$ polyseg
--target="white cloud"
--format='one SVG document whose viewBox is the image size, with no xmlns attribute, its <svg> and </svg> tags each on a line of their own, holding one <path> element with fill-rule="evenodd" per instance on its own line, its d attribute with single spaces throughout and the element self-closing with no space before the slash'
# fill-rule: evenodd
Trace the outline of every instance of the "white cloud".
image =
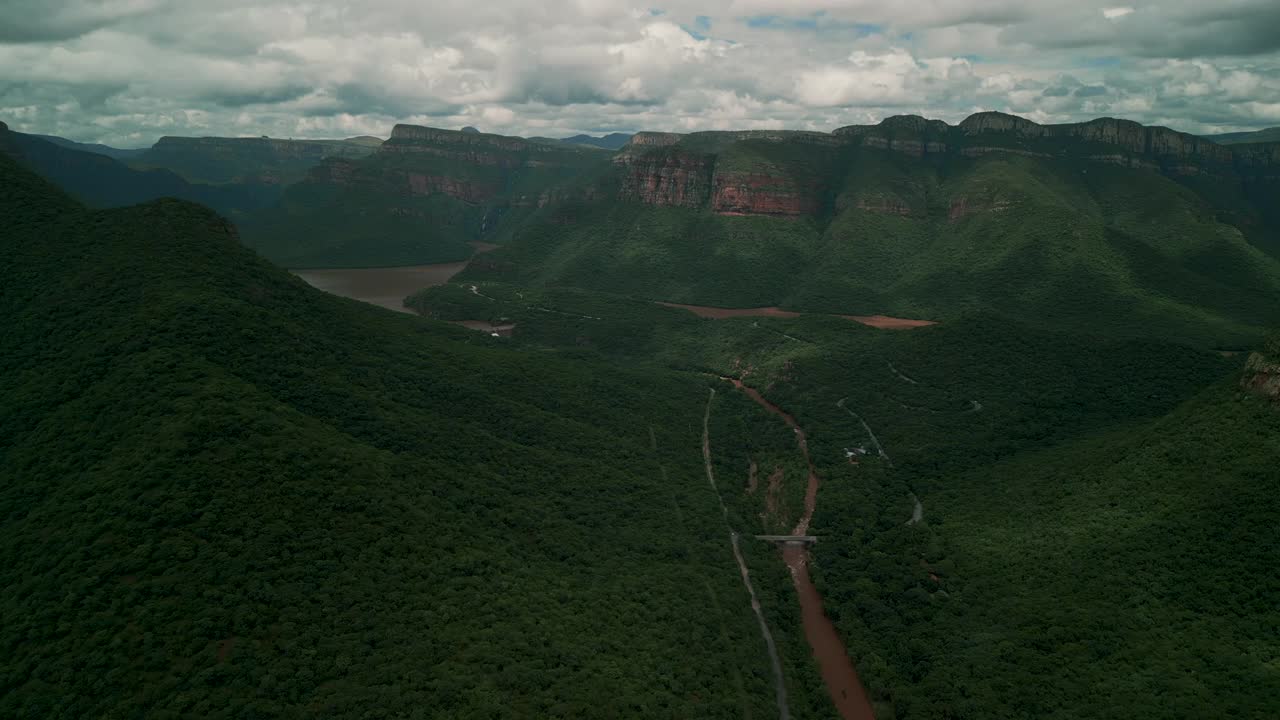
<svg viewBox="0 0 1280 720">
<path fill-rule="evenodd" d="M 538 4 L 505 0 L 376 0 L 211 0 L 172 2 L 149 0 L 9 0 L 21 6 L 0 35 L 0 117 L 18 129 L 66 134 L 76 139 L 136 144 L 162 133 L 265 134 L 284 136 L 386 133 L 399 120 L 454 128 L 469 124 L 495 132 L 551 134 L 609 130 L 786 127 L 824 129 L 910 111 L 954 121 L 977 109 L 1013 110 L 1051 121 L 1079 120 L 1091 114 L 1115 114 L 1192 129 L 1253 126 L 1268 120 L 1280 91 L 1280 35 L 1265 30 L 1280 21 L 1280 4 L 1272 0 L 1154 0 L 1123 7 L 1101 0 L 924 0 L 908 4 L 868 0 L 673 0 L 657 16 L 621 0 L 548 0 Z M 710 17 L 710 28 L 693 24 L 696 16 Z"/>
</svg>

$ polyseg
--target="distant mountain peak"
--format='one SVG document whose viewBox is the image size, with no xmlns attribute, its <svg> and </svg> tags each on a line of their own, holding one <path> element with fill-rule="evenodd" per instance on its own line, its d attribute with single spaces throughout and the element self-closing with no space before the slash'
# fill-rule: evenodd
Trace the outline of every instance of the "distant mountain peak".
<svg viewBox="0 0 1280 720">
<path fill-rule="evenodd" d="M 610 150 L 619 150 L 630 141 L 633 135 L 629 133 L 615 133 L 597 137 L 585 134 L 580 134 L 561 139 L 560 142 L 571 144 L 584 145 Z"/>
<path fill-rule="evenodd" d="M 466 126 L 462 128 L 460 132 L 474 134 L 480 134 L 480 131 L 476 127 L 472 126 Z"/>
</svg>

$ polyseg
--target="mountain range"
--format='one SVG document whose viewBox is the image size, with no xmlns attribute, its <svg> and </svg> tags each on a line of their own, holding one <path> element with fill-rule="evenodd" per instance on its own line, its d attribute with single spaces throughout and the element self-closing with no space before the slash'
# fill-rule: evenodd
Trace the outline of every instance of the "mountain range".
<svg viewBox="0 0 1280 720">
<path fill-rule="evenodd" d="M 1178 334 L 1199 345 L 1234 346 L 1256 342 L 1280 313 L 1280 143 L 1220 144 L 1184 133 L 1115 119 L 1047 126 L 1001 113 L 979 113 L 954 126 L 914 116 L 891 117 L 874 126 L 845 126 L 832 132 L 770 131 L 635 134 L 616 153 L 568 143 L 398 125 L 387 142 L 166 138 L 130 162 L 134 168 L 169 167 L 192 186 L 164 189 L 153 175 L 108 184 L 114 193 L 138 184 L 125 200 L 169 194 L 205 202 L 234 218 L 246 243 L 277 263 L 293 267 L 366 267 L 466 260 L 477 240 L 504 245 L 467 270 L 465 277 L 537 285 L 567 285 L 635 294 L 672 302 L 949 319 L 973 310 L 995 310 L 1014 318 L 1081 331 L 1099 324 L 1131 336 Z"/>
<path fill-rule="evenodd" d="M 1280 126 L 1256 131 L 1228 133 L 1204 136 L 1208 139 L 1220 144 L 1240 144 L 1266 142 L 1280 142 Z"/>
</svg>

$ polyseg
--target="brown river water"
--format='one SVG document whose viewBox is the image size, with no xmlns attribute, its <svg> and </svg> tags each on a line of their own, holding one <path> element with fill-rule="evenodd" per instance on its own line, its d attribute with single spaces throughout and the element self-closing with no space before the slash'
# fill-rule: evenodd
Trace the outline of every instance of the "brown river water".
<svg viewBox="0 0 1280 720">
<path fill-rule="evenodd" d="M 808 568 L 808 552 L 805 546 L 796 544 L 783 544 L 782 556 L 789 569 L 802 611 L 802 625 L 830 695 L 841 717 L 845 720 L 874 720 L 874 712 L 868 697 L 836 628 L 824 611 L 822 598 L 811 580 Z M 806 436 L 793 417 L 766 399 L 756 390 L 743 384 L 740 380 L 725 378 L 765 409 L 781 418 L 794 432 L 809 469 L 804 504 L 804 511 L 791 535 L 806 535 L 816 506 L 817 493 L 820 482 L 809 453 Z"/>
<path fill-rule="evenodd" d="M 413 314 L 413 311 L 403 306 L 403 299 L 425 288 L 446 283 L 468 265 L 469 261 L 394 267 L 364 268 L 343 268 L 296 270 L 291 271 L 310 285 L 326 292 L 376 305 L 396 311 Z M 496 244 L 474 241 L 469 243 L 479 254 L 499 248 Z"/>
<path fill-rule="evenodd" d="M 681 304 L 658 301 L 655 303 L 663 306 L 687 310 L 702 318 L 715 319 L 722 319 L 738 317 L 760 317 L 793 318 L 802 317 L 804 313 L 784 310 L 774 306 L 750 308 L 726 308 Z M 838 317 L 876 328 L 900 330 L 935 325 L 935 321 L 902 318 L 880 315 L 835 315 Z"/>
<path fill-rule="evenodd" d="M 414 312 L 403 306 L 403 299 L 422 289 L 445 283 L 469 264 L 464 262 L 400 267 L 377 268 L 296 270 L 291 271 L 312 286 L 329 293 L 362 301 L 400 312 L 409 313 Z"/>
<path fill-rule="evenodd" d="M 823 610 L 823 600 L 809 576 L 807 550 L 803 545 L 784 544 L 781 555 L 789 569 L 801 607 L 803 628 L 831 697 L 843 720 L 875 720 L 872 706 L 836 629 Z M 294 274 L 317 289 L 405 313 L 413 313 L 402 304 L 404 298 L 424 288 L 446 283 L 469 263 L 461 262 L 402 267 L 295 270 Z M 793 417 L 737 379 L 725 378 L 767 410 L 783 419 L 794 432 L 809 469 L 803 513 L 793 531 L 792 535 L 807 535 L 816 503 L 819 479 L 809 454 L 806 436 Z M 704 317 L 715 319 L 740 316 L 799 317 L 800 313 L 782 310 L 777 307 L 737 309 L 658 303 L 663 305 L 685 309 Z M 930 321 L 910 320 L 880 316 L 841 316 L 875 327 L 902 329 L 934 324 Z M 458 321 L 460 325 L 508 336 L 515 326 L 494 326 L 482 321 Z M 779 677 L 778 686 L 780 708 L 786 714 L 786 696 Z M 776 649 L 761 618 L 763 629 L 776 667 Z M 756 602 L 745 567 L 738 557 L 744 581 Z M 477 253 L 492 250 L 496 246 L 476 242 Z M 704 419 L 704 453 L 710 470 Z M 730 533 L 737 557 L 736 534 Z"/>
</svg>

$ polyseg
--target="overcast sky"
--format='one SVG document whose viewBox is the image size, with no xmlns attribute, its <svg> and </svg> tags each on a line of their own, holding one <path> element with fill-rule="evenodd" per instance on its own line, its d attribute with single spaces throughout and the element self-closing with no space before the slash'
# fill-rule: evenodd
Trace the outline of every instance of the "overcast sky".
<svg viewBox="0 0 1280 720">
<path fill-rule="evenodd" d="M 976 110 L 1002 110 L 1050 123 L 1111 115 L 1198 133 L 1280 126 L 1280 0 L 728 0 L 637 5 L 609 0 L 306 0 L 0 0 L 0 117 L 15 129 L 123 146 L 148 146 L 160 135 L 386 136 L 397 121 L 451 128 L 473 125 L 489 133 L 559 136 L 581 132 L 785 127 L 824 130 L 910 112 L 955 123 Z"/>
</svg>

